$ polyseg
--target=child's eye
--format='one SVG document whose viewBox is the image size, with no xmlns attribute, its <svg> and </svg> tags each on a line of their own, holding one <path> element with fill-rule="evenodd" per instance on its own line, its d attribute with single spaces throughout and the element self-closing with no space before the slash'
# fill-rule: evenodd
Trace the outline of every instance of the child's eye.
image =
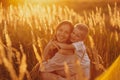
<svg viewBox="0 0 120 80">
<path fill-rule="evenodd" d="M 73 31 L 72 34 L 79 38 L 80 36 L 80 35 Z"/>
<path fill-rule="evenodd" d="M 80 37 L 80 35 L 75 35 L 78 37 Z"/>
</svg>

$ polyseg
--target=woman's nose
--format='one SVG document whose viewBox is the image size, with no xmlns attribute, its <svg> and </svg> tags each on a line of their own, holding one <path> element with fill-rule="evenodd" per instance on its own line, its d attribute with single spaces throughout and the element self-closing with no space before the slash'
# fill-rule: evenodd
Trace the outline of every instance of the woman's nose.
<svg viewBox="0 0 120 80">
<path fill-rule="evenodd" d="M 66 32 L 61 32 L 61 35 L 64 35 L 65 33 Z"/>
</svg>

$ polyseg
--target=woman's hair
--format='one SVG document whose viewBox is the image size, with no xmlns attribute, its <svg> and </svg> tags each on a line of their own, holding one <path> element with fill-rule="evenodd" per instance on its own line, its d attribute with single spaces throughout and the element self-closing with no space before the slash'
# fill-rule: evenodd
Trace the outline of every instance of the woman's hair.
<svg viewBox="0 0 120 80">
<path fill-rule="evenodd" d="M 56 30 L 57 31 L 62 25 L 69 25 L 71 33 L 73 31 L 74 27 L 74 25 L 72 24 L 73 23 L 67 20 L 65 20 L 61 22 L 57 25 Z M 55 36 L 54 34 L 53 40 L 57 40 L 56 37 L 56 33 L 55 31 Z M 67 42 L 68 43 L 70 43 L 69 39 Z"/>
<path fill-rule="evenodd" d="M 66 25 L 65 24 L 70 26 L 71 31 L 71 33 L 74 27 L 72 23 L 70 21 L 66 20 L 61 22 L 57 25 L 56 32 L 62 25 Z"/>
</svg>

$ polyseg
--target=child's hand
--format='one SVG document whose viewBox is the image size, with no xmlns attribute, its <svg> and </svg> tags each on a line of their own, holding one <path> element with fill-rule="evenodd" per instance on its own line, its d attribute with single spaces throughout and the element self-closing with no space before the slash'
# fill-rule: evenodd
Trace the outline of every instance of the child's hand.
<svg viewBox="0 0 120 80">
<path fill-rule="evenodd" d="M 51 41 L 50 43 L 51 45 L 50 46 L 51 51 L 52 50 L 57 48 L 59 51 L 59 46 L 57 45 L 55 41 Z"/>
<path fill-rule="evenodd" d="M 55 44 L 54 46 L 53 41 L 51 41 L 50 44 L 50 49 L 52 50 L 56 49 Z"/>
<path fill-rule="evenodd" d="M 53 40 L 55 41 L 52 41 L 52 45 L 58 49 L 60 49 L 60 48 L 57 41 Z"/>
<path fill-rule="evenodd" d="M 53 41 L 53 42 L 57 47 L 61 48 L 62 47 L 62 43 L 61 43 L 57 41 Z"/>
</svg>

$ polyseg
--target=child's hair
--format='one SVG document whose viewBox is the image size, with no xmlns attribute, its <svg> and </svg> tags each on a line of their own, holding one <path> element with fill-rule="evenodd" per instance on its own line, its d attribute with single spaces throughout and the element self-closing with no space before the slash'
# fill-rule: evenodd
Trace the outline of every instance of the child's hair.
<svg viewBox="0 0 120 80">
<path fill-rule="evenodd" d="M 87 25 L 82 23 L 78 23 L 74 26 L 77 28 L 81 31 L 82 31 L 82 35 L 80 35 L 84 38 L 82 39 L 85 39 L 87 35 L 89 30 Z"/>
</svg>

